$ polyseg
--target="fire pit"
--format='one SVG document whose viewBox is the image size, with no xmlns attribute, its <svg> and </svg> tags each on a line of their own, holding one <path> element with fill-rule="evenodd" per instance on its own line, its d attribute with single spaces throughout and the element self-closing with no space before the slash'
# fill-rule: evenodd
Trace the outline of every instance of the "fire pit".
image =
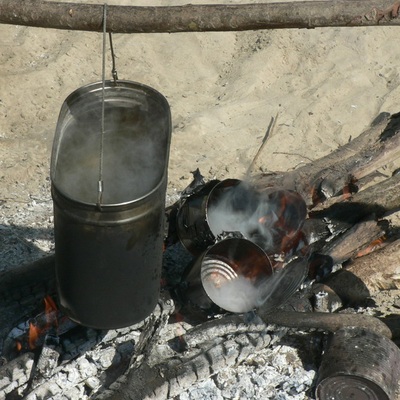
<svg viewBox="0 0 400 400">
<path fill-rule="evenodd" d="M 276 395 L 325 399 L 332 395 L 331 382 L 335 383 L 342 372 L 348 374 L 346 393 L 355 393 L 349 384 L 362 381 L 375 396 L 397 394 L 397 385 L 399 317 L 377 316 L 369 301 L 388 281 L 395 285 L 395 263 L 389 260 L 400 251 L 398 231 L 385 222 L 384 214 L 399 207 L 397 194 L 387 197 L 377 196 L 373 185 L 356 193 L 345 190 L 330 199 L 321 200 L 320 190 L 334 174 L 315 177 L 315 169 L 310 167 L 279 177 L 285 188 L 267 183 L 278 179 L 276 175 L 262 176 L 249 186 L 248 199 L 267 199 L 277 205 L 273 213 L 257 219 L 258 223 L 275 229 L 271 246 L 263 247 L 259 229 L 216 233 L 201 253 L 188 251 L 178 237 L 179 222 L 176 215 L 187 199 L 186 195 L 167 209 L 169 229 L 165 244 L 161 297 L 153 313 L 142 322 L 120 329 L 101 330 L 79 325 L 67 318 L 59 306 L 55 281 L 55 259 L 51 257 L 4 276 L 0 283 L 0 293 L 4 311 L 1 315 L 2 356 L 6 359 L 0 369 L 1 394 L 10 398 L 41 399 L 48 395 L 75 398 L 160 398 L 177 397 L 195 399 L 210 393 L 237 396 L 239 389 L 245 398 L 250 398 L 255 389 L 266 398 Z M 208 284 L 217 288 L 222 278 L 208 267 L 214 265 L 214 259 L 228 281 L 235 281 L 241 273 L 248 287 L 258 292 L 264 281 L 272 283 L 280 276 L 275 289 L 249 312 L 226 312 L 206 290 Z M 377 380 L 368 361 L 355 370 L 351 360 L 347 365 L 328 361 L 339 354 L 337 349 L 340 345 L 350 360 L 344 337 L 355 330 L 348 342 L 353 351 L 351 358 L 357 360 L 356 346 L 363 352 L 369 351 L 371 342 L 383 344 L 379 351 L 390 351 L 391 357 L 378 358 L 373 362 L 394 375 Z M 385 117 L 365 134 L 370 138 L 360 151 L 366 153 L 372 137 L 376 136 L 373 148 L 384 146 L 387 155 L 398 139 L 399 119 Z M 202 288 L 206 305 L 201 305 L 192 297 L 190 307 L 184 297 L 192 294 L 187 285 L 188 281 Z M 249 243 L 260 257 L 255 264 L 265 266 L 251 275 L 246 248 Z M 387 194 L 398 187 L 400 178 L 395 174 L 378 185 Z M 231 257 L 229 242 L 238 244 L 244 259 Z M 347 287 L 341 283 L 347 278 L 341 271 L 352 275 L 352 284 Z M 382 263 L 386 266 L 384 280 L 375 267 Z M 205 182 L 195 190 L 194 197 L 206 187 Z M 202 282 L 202 263 L 208 257 L 213 262 L 205 264 Z M 240 384 L 227 385 L 234 375 Z M 307 204 L 308 217 L 304 220 L 304 204 Z M 319 164 L 329 166 L 330 156 Z M 288 218 L 287 210 L 296 217 Z M 327 347 L 328 337 L 334 338 Z M 366 333 L 360 336 L 360 327 Z M 277 370 L 284 371 L 279 378 Z"/>
</svg>

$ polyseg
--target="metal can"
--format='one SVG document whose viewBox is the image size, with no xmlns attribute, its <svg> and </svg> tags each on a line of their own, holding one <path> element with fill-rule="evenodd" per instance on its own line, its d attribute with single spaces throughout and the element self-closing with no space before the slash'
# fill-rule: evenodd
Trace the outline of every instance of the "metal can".
<svg viewBox="0 0 400 400">
<path fill-rule="evenodd" d="M 395 392 L 400 376 L 400 348 L 390 339 L 360 327 L 349 327 L 341 329 L 332 335 L 327 350 L 324 355 L 319 371 L 316 393 L 317 400 L 346 400 L 350 399 L 365 400 L 391 400 L 395 398 Z"/>
</svg>

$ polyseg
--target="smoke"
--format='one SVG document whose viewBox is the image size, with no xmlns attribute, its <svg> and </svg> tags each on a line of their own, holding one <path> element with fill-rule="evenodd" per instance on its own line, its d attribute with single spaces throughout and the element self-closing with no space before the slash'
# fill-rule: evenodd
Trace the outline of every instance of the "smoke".
<svg viewBox="0 0 400 400">
<path fill-rule="evenodd" d="M 216 237 L 220 235 L 224 232 L 239 232 L 246 238 L 254 242 L 268 252 L 273 249 L 275 229 L 274 224 L 278 218 L 275 211 L 275 205 L 270 203 L 267 197 L 256 192 L 246 182 L 241 182 L 236 185 L 230 187 L 215 195 L 216 199 L 211 196 L 209 202 L 207 213 L 207 220 L 211 231 Z"/>
<path fill-rule="evenodd" d="M 157 99 L 145 96 L 133 100 L 127 97 L 117 98 L 116 94 L 110 98 L 106 97 L 102 159 L 103 163 L 102 174 L 103 187 L 102 204 L 115 204 L 133 201 L 145 196 L 157 187 L 166 172 L 168 162 L 169 140 L 169 114 Z M 56 188 L 72 199 L 80 202 L 96 204 L 98 199 L 98 184 L 99 178 L 102 131 L 101 118 L 101 98 L 92 95 L 89 99 L 85 98 L 71 105 L 65 118 L 60 121 L 58 144 L 53 150 L 52 178 Z"/>
<path fill-rule="evenodd" d="M 202 283 L 207 294 L 213 302 L 226 311 L 240 313 L 246 312 L 250 311 L 260 304 L 260 293 L 262 292 L 261 287 L 264 285 L 256 286 L 248 279 L 242 276 L 238 276 L 233 279 L 225 282 L 222 286 L 219 287 L 209 282 L 205 281 Z M 264 282 L 266 286 L 269 280 Z"/>
<path fill-rule="evenodd" d="M 256 279 L 250 279 L 239 273 L 228 279 L 220 278 L 216 280 L 215 275 L 202 280 L 203 286 L 207 294 L 215 304 L 227 311 L 241 313 L 250 311 L 256 308 L 263 307 L 264 311 L 272 310 L 286 302 L 295 292 L 303 282 L 308 272 L 308 261 L 304 258 L 296 258 L 291 261 L 283 268 L 274 272 L 273 274 Z"/>
</svg>

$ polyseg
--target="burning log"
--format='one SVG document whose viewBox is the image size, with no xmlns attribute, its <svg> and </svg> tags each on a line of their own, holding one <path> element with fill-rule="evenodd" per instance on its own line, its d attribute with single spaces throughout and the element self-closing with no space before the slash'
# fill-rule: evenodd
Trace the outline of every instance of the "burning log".
<svg viewBox="0 0 400 400">
<path fill-rule="evenodd" d="M 74 324 L 73 329 L 61 335 L 52 330 L 43 339 L 44 345 L 17 356 L 0 368 L 0 398 L 4 398 L 6 394 L 13 392 L 16 398 L 39 399 L 46 399 L 50 395 L 55 396 L 67 393 L 72 398 L 82 398 L 84 392 L 96 392 L 99 388 L 112 382 L 125 373 L 134 358 L 143 354 L 148 343 L 148 338 L 155 340 L 158 327 L 166 323 L 174 306 L 167 298 L 164 303 L 161 299 L 159 305 L 148 320 L 130 327 L 111 331 L 102 331 L 81 327 Z M 18 378 L 11 381 L 6 379 L 9 375 Z M 24 375 L 24 379 L 18 375 Z"/>
<path fill-rule="evenodd" d="M 5 337 L 9 331 L 28 315 L 34 311 L 47 295 L 55 295 L 55 264 L 54 256 L 48 256 L 33 262 L 14 269 L 10 269 L 0 277 L 0 337 Z"/>
</svg>

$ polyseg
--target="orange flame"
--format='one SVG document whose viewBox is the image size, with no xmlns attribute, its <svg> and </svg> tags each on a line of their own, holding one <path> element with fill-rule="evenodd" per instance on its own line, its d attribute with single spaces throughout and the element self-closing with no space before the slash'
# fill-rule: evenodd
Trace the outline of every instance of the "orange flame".
<svg viewBox="0 0 400 400">
<path fill-rule="evenodd" d="M 31 349 L 31 350 L 36 348 L 36 345 L 40 335 L 39 329 L 35 325 L 32 321 L 31 323 L 30 321 L 29 326 L 28 341 L 29 349 Z"/>
<path fill-rule="evenodd" d="M 33 323 L 31 320 L 29 323 L 28 339 L 28 343 L 29 349 L 33 350 L 37 347 L 39 339 L 40 339 L 53 327 L 58 327 L 57 314 L 57 309 L 56 305 L 54 301 L 49 295 L 44 298 L 44 303 L 45 309 L 44 313 L 44 317 L 41 321 L 38 316 Z M 17 343 L 17 350 L 19 347 Z"/>
<path fill-rule="evenodd" d="M 44 300 L 45 306 L 45 314 L 48 327 L 46 328 L 48 329 L 52 326 L 58 327 L 57 314 L 57 307 L 54 301 L 50 296 L 46 296 Z"/>
</svg>

